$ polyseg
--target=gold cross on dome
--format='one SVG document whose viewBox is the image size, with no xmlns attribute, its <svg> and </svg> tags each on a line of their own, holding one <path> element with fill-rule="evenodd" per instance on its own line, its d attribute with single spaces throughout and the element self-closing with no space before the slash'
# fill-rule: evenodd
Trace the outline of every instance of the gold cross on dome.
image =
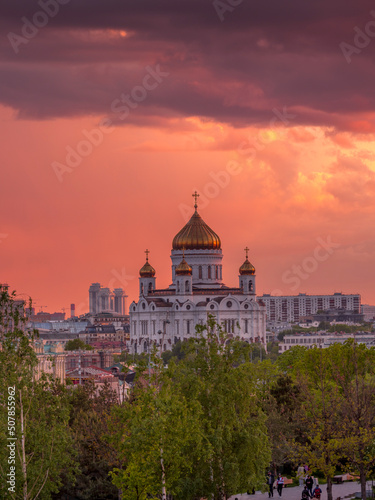
<svg viewBox="0 0 375 500">
<path fill-rule="evenodd" d="M 246 259 L 248 259 L 248 254 L 249 248 L 247 247 L 244 249 L 246 253 Z"/>
<path fill-rule="evenodd" d="M 150 252 L 147 248 L 145 251 L 146 257 L 146 261 L 148 261 L 148 256 Z"/>
<path fill-rule="evenodd" d="M 196 192 L 198 191 L 195 191 L 192 196 L 196 199 L 195 200 L 194 208 L 197 208 L 197 200 L 200 195 Z"/>
</svg>

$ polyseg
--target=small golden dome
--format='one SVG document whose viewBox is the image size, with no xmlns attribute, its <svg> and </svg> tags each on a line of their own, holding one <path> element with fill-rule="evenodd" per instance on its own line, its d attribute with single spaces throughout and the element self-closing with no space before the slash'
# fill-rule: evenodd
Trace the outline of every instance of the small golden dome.
<svg viewBox="0 0 375 500">
<path fill-rule="evenodd" d="M 241 275 L 253 275 L 255 274 L 255 270 L 254 266 L 248 261 L 247 257 L 245 261 L 239 269 L 240 276 Z"/>
<path fill-rule="evenodd" d="M 244 262 L 240 268 L 239 267 L 239 271 L 240 275 L 254 275 L 255 273 L 255 269 L 253 265 L 249 262 L 248 257 L 248 253 L 249 249 L 247 246 L 245 249 L 246 254 L 246 258 Z"/>
<path fill-rule="evenodd" d="M 146 261 L 143 267 L 139 270 L 140 277 L 154 277 L 155 275 L 155 269 L 149 264 L 148 259 L 149 250 L 146 249 L 145 254 L 146 252 Z"/>
<path fill-rule="evenodd" d="M 176 267 L 175 271 L 176 275 L 192 275 L 192 270 L 191 266 L 187 263 L 185 259 L 183 258 L 179 265 Z"/>
<path fill-rule="evenodd" d="M 221 242 L 219 237 L 203 220 L 197 211 L 197 202 L 194 203 L 195 211 L 194 213 L 188 222 L 176 235 L 173 240 L 172 247 L 174 250 L 191 249 L 221 249 Z M 196 192 L 193 196 L 196 198 L 199 196 Z"/>
</svg>

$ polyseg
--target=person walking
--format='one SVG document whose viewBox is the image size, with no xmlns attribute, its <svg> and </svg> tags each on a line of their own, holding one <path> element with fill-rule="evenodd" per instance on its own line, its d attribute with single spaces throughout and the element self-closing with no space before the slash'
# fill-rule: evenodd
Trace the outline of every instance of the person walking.
<svg viewBox="0 0 375 500">
<path fill-rule="evenodd" d="M 274 481 L 275 480 L 274 475 L 270 470 L 268 473 L 267 479 L 267 483 L 269 487 L 269 491 L 268 495 L 270 497 L 268 498 L 273 497 L 273 493 Z"/>
<path fill-rule="evenodd" d="M 306 485 L 305 484 L 304 489 L 302 492 L 301 499 L 304 500 L 309 500 L 311 498 L 310 494 Z"/>
<path fill-rule="evenodd" d="M 284 478 L 280 475 L 282 474 L 278 474 L 277 483 L 277 490 L 280 498 L 282 495 L 282 491 L 284 484 Z"/>
<path fill-rule="evenodd" d="M 320 500 L 322 492 L 322 491 L 318 484 L 317 484 L 314 490 L 313 491 L 313 496 L 314 494 L 313 498 L 315 498 L 319 500 Z"/>
<path fill-rule="evenodd" d="M 312 494 L 313 480 L 312 478 L 309 474 L 306 478 L 305 483 L 310 495 L 311 498 L 314 495 Z"/>
</svg>

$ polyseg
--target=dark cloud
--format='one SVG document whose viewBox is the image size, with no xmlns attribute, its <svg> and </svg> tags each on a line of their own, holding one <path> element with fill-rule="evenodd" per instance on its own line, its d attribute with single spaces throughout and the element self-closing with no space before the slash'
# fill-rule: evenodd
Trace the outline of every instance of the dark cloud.
<svg viewBox="0 0 375 500">
<path fill-rule="evenodd" d="M 127 93 L 143 79 L 146 66 L 158 64 L 171 75 L 158 88 L 152 91 L 125 123 L 143 124 L 159 113 L 164 117 L 197 115 L 226 122 L 238 127 L 253 124 L 266 124 L 272 116 L 272 108 L 286 106 L 297 114 L 295 124 L 327 125 L 350 130 L 352 122 L 361 119 L 368 122 L 368 130 L 374 130 L 370 114 L 375 110 L 375 96 L 373 92 L 375 39 L 371 39 L 359 54 L 353 54 L 352 63 L 348 64 L 339 46 L 340 42 L 353 43 L 356 25 L 363 30 L 371 19 L 372 2 L 365 0 L 356 3 L 333 0 L 328 3 L 322 1 L 278 0 L 244 2 L 224 14 L 224 22 L 220 21 L 213 1 L 197 0 L 162 1 L 146 0 L 123 1 L 75 0 L 59 7 L 59 12 L 26 44 L 20 44 L 18 55 L 14 52 L 8 38 L 9 32 L 22 35 L 23 17 L 32 20 L 35 13 L 41 10 L 40 3 L 21 0 L 0 7 L 0 55 L 2 62 L 0 77 L 0 101 L 16 109 L 21 117 L 44 118 L 93 114 L 109 115 L 111 104 L 123 92 Z"/>
</svg>

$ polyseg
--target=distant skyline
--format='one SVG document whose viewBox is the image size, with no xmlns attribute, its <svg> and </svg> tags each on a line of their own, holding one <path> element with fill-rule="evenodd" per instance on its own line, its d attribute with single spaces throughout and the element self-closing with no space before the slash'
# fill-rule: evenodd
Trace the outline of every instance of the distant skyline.
<svg viewBox="0 0 375 500">
<path fill-rule="evenodd" d="M 138 272 L 145 260 L 144 249 L 150 249 L 149 261 L 156 270 L 157 287 L 167 287 L 171 282 L 171 241 L 193 212 L 193 190 L 199 191 L 198 211 L 210 227 L 220 236 L 223 250 L 223 282 L 236 286 L 246 245 L 257 275 L 257 293 L 299 294 L 361 293 L 363 303 L 375 304 L 375 92 L 375 9 L 372 2 L 302 2 L 295 0 L 261 2 L 143 1 L 21 1 L 0 6 L 0 132 L 1 140 L 0 225 L 0 282 L 7 282 L 16 292 L 30 294 L 37 306 L 53 312 L 76 303 L 77 314 L 88 311 L 88 288 L 92 282 L 126 289 L 128 304 L 138 296 Z"/>
</svg>

